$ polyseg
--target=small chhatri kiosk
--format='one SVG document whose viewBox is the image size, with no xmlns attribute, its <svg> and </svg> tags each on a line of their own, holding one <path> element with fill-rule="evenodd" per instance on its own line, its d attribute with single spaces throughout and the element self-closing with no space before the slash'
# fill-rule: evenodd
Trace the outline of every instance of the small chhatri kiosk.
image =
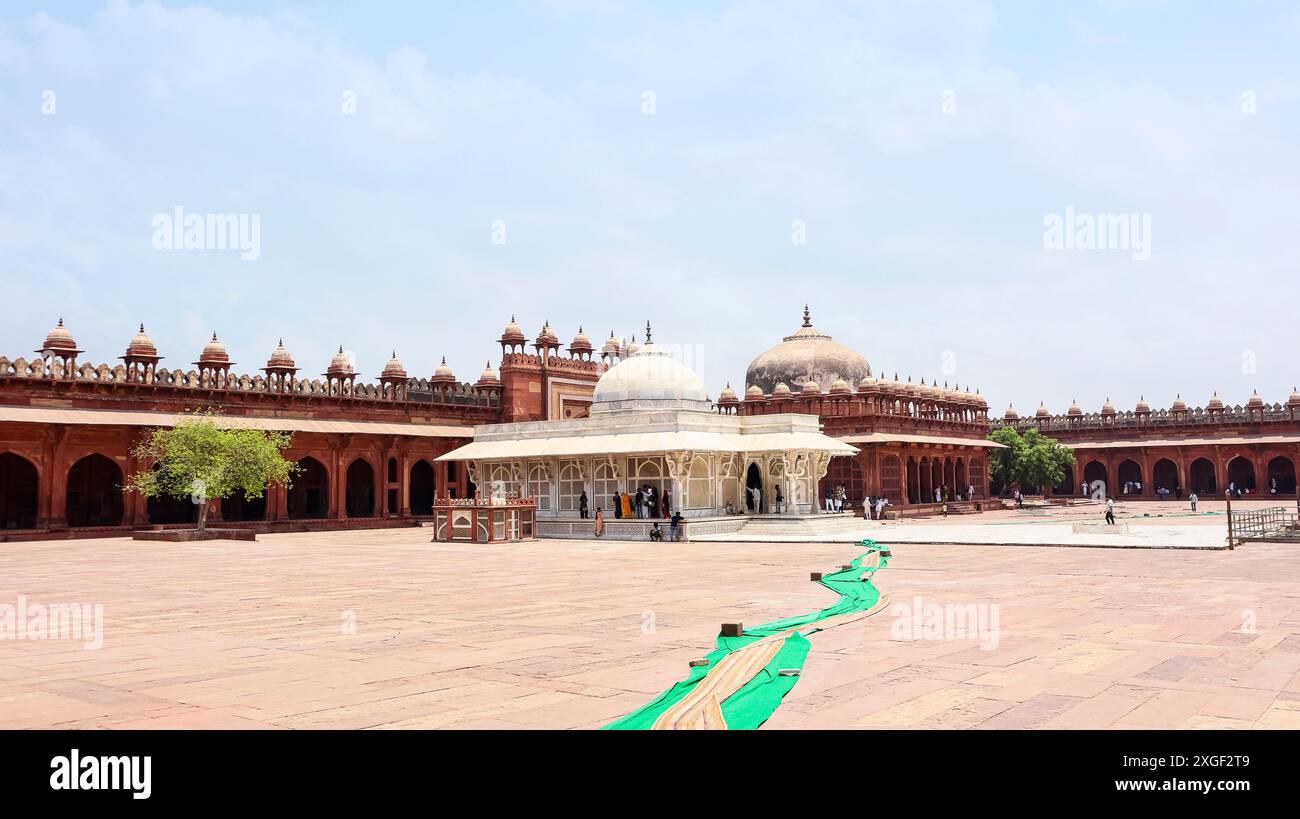
<svg viewBox="0 0 1300 819">
<path fill-rule="evenodd" d="M 478 497 L 467 499 L 444 497 L 436 498 L 434 506 L 435 528 L 434 541 L 456 541 L 481 543 L 526 541 L 536 539 L 536 499 L 512 495 L 504 497 Z"/>
</svg>

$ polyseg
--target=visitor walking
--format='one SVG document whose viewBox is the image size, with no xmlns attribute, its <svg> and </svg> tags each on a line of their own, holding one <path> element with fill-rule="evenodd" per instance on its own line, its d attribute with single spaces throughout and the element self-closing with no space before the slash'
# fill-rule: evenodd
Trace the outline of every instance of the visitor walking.
<svg viewBox="0 0 1300 819">
<path fill-rule="evenodd" d="M 884 509 L 890 503 L 886 497 L 881 496 L 876 499 L 876 520 L 884 520 Z"/>
<path fill-rule="evenodd" d="M 824 500 L 824 511 L 831 514 L 834 510 L 834 499 L 832 487 L 828 484 L 825 491 Z"/>
<path fill-rule="evenodd" d="M 1114 502 L 1113 498 L 1107 498 L 1106 505 L 1105 520 L 1108 525 L 1115 525 L 1114 506 Z"/>
<path fill-rule="evenodd" d="M 660 517 L 660 509 L 658 488 L 650 487 L 648 491 L 648 504 L 647 517 Z"/>
<path fill-rule="evenodd" d="M 596 537 L 601 537 L 604 532 L 604 527 L 603 512 L 601 507 L 596 508 L 594 523 L 594 533 Z"/>
<path fill-rule="evenodd" d="M 1196 512 L 1199 498 L 1195 492 L 1192 492 L 1189 497 L 1192 512 Z"/>
<path fill-rule="evenodd" d="M 682 524 L 683 518 L 680 512 L 674 512 L 670 520 L 670 539 L 675 542 L 680 540 L 683 529 Z"/>
</svg>

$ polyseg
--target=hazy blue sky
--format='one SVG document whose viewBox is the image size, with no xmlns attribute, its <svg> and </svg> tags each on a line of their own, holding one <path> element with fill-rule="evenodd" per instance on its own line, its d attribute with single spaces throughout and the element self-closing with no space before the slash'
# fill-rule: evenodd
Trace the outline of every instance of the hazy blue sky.
<svg viewBox="0 0 1300 819">
<path fill-rule="evenodd" d="M 1300 260 L 1300 4 L 1195 2 L 1003 3 L 564 3 L 35 3 L 7 0 L 0 17 L 0 354 L 27 356 L 61 314 L 95 364 L 118 357 L 141 320 L 171 365 L 191 363 L 214 328 L 246 371 L 262 366 L 280 336 L 308 374 L 320 373 L 340 343 L 373 378 L 395 347 L 411 373 L 429 376 L 442 355 L 465 380 L 500 354 L 494 340 L 513 311 L 531 337 L 548 318 L 566 343 L 581 323 L 596 342 L 656 323 L 656 340 L 686 345 L 712 395 L 728 380 L 739 389 L 748 360 L 796 328 L 806 301 L 818 327 L 863 352 L 877 370 L 980 386 L 994 407 L 1098 408 L 1106 397 L 1130 409 L 1140 396 L 1166 407 L 1177 391 L 1197 406 L 1215 390 L 1235 404 L 1255 389 L 1280 402 L 1300 376 L 1296 355 Z M 260 257 L 244 262 L 235 251 L 154 249 L 152 219 L 179 206 L 189 213 L 254 213 L 260 218 Z M 1137 214 L 1151 220 L 1149 260 L 1128 250 L 1051 250 L 1044 246 L 1044 218 L 1070 207 L 1083 214 Z M 504 224 L 505 244 L 493 244 L 493 222 Z M 804 224 L 806 244 L 792 242 L 795 222 Z"/>
</svg>

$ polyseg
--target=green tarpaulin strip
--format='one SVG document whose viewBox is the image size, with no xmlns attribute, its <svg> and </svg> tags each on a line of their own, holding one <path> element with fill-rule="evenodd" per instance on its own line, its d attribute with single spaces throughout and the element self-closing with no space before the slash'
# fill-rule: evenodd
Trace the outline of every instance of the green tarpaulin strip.
<svg viewBox="0 0 1300 819">
<path fill-rule="evenodd" d="M 868 555 L 884 551 L 873 540 L 862 540 L 861 547 L 868 550 L 849 563 L 850 568 L 825 574 L 819 583 L 841 596 L 835 604 L 816 612 L 787 618 L 745 629 L 739 637 L 717 637 L 714 651 L 707 655 L 708 665 L 692 668 L 686 679 L 676 684 L 646 706 L 604 727 L 609 730 L 628 730 L 649 729 L 662 714 L 680 701 L 728 655 L 759 640 L 841 615 L 867 611 L 877 604 L 880 594 L 869 579 L 888 564 L 889 557 L 882 555 L 876 568 L 863 569 L 860 564 Z M 810 647 L 806 634 L 794 633 L 782 641 L 782 646 L 764 669 L 721 704 L 722 713 L 729 729 L 750 730 L 758 728 L 768 719 L 798 680 L 799 676 L 780 676 L 781 669 L 802 669 Z M 818 629 L 810 629 L 807 634 L 815 633 Z"/>
</svg>

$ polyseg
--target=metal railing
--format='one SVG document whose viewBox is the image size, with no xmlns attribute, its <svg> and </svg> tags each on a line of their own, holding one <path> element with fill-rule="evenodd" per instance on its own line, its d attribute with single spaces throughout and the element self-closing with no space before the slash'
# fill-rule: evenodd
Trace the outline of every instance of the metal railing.
<svg viewBox="0 0 1300 819">
<path fill-rule="evenodd" d="M 1284 507 L 1269 507 L 1269 508 L 1245 511 L 1230 511 L 1232 538 L 1237 541 L 1284 538 L 1292 538 L 1300 540 L 1300 516 L 1295 509 Z"/>
</svg>

